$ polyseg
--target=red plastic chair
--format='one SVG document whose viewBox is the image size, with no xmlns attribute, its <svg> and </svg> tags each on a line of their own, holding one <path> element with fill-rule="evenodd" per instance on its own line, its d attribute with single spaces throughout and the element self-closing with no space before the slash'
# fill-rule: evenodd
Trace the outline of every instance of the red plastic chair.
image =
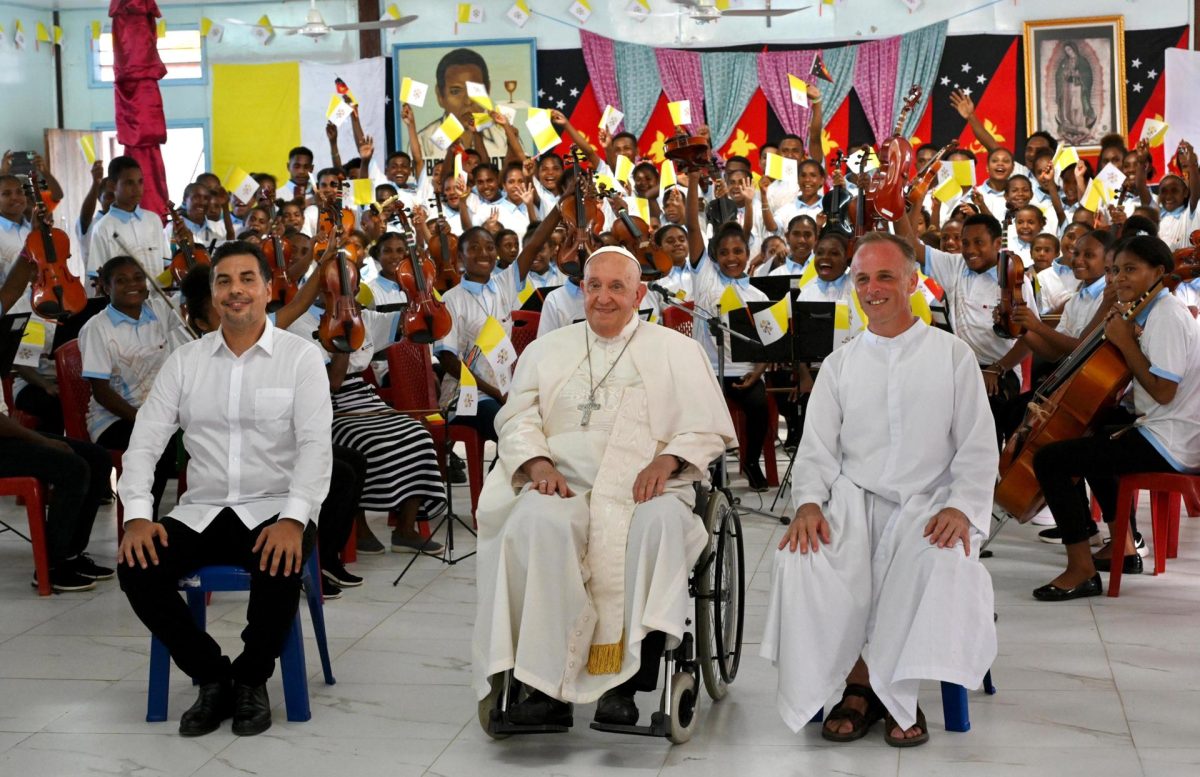
<svg viewBox="0 0 1200 777">
<path fill-rule="evenodd" d="M 28 540 L 32 543 L 38 586 L 39 596 L 49 596 L 52 592 L 49 571 L 49 561 L 45 533 L 45 515 L 41 484 L 35 477 L 0 478 L 0 496 L 17 496 L 25 505 L 29 528 Z M 6 523 L 0 522 L 6 529 L 16 531 Z"/>
<path fill-rule="evenodd" d="M 1200 476 L 1171 473 L 1140 473 L 1122 476 L 1119 481 L 1116 514 L 1111 534 L 1113 550 L 1123 549 L 1124 539 L 1130 532 L 1130 517 L 1137 504 L 1139 492 L 1143 490 L 1149 491 L 1151 496 L 1151 521 L 1156 575 L 1164 573 L 1167 559 L 1177 557 L 1181 500 L 1193 504 L 1200 502 Z M 1123 568 L 1122 563 L 1112 563 L 1107 596 L 1118 597 Z"/>
<path fill-rule="evenodd" d="M 541 316 L 541 312 L 517 310 L 512 312 L 513 326 L 511 341 L 519 357 L 529 343 L 536 339 Z"/>
<path fill-rule="evenodd" d="M 16 408 L 13 390 L 13 377 L 11 374 L 3 377 L 2 382 L 3 398 L 8 414 L 15 422 L 28 429 L 37 429 L 38 419 Z"/>
<path fill-rule="evenodd" d="M 444 419 L 430 420 L 429 415 L 440 414 L 430 348 L 404 340 L 390 345 L 386 352 L 396 409 L 426 424 L 437 446 L 439 462 L 444 477 L 448 477 L 448 454 L 454 443 L 462 442 L 466 448 L 471 512 L 474 517 L 482 487 L 484 472 L 483 464 L 484 440 L 472 427 L 447 424 Z"/>
<path fill-rule="evenodd" d="M 673 329 L 688 337 L 692 337 L 694 329 L 694 319 L 687 313 L 673 306 L 668 306 L 663 310 L 662 321 L 663 325 Z M 688 301 L 683 304 L 694 309 L 694 302 Z"/>
</svg>

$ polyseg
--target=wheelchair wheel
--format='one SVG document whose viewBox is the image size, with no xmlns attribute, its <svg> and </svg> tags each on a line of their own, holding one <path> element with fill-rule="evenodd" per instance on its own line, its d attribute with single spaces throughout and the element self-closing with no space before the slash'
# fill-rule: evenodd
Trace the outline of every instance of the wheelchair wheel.
<svg viewBox="0 0 1200 777">
<path fill-rule="evenodd" d="M 712 699 L 719 701 L 728 693 L 727 685 L 737 676 L 742 644 L 744 573 L 741 521 L 723 491 L 714 491 L 709 494 L 704 517 L 710 536 L 709 546 L 702 555 L 696 574 L 696 621 L 697 655 L 706 690 Z"/>
<path fill-rule="evenodd" d="M 670 726 L 668 736 L 669 740 L 675 744 L 681 744 L 690 740 L 694 729 L 695 721 L 695 710 L 697 702 L 696 681 L 692 674 L 685 672 L 676 672 L 670 680 L 671 706 Z"/>
</svg>

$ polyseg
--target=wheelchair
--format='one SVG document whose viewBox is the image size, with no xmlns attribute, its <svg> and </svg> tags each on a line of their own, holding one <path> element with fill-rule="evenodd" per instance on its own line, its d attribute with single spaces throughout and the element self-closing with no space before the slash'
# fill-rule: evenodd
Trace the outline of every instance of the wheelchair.
<svg viewBox="0 0 1200 777">
<path fill-rule="evenodd" d="M 694 512 L 703 519 L 709 539 L 689 577 L 688 588 L 696 609 L 678 646 L 665 652 L 659 709 L 652 714 L 648 725 L 614 725 L 591 722 L 591 729 L 633 735 L 663 737 L 678 745 L 688 741 L 694 731 L 701 681 L 713 702 L 723 700 L 736 677 L 741 657 L 744 617 L 745 574 L 742 525 L 728 488 L 696 485 L 697 497 Z M 481 727 L 489 737 L 499 740 L 513 735 L 566 732 L 571 725 L 519 725 L 508 721 L 507 710 L 521 698 L 523 687 L 510 670 L 491 678 L 491 692 L 479 702 L 478 715 Z"/>
</svg>

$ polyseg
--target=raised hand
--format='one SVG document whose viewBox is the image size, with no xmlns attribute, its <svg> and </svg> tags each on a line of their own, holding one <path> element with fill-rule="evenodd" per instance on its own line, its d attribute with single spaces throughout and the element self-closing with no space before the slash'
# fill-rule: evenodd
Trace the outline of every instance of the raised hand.
<svg viewBox="0 0 1200 777">
<path fill-rule="evenodd" d="M 556 125 L 564 126 L 568 124 L 569 122 L 566 116 L 560 111 L 556 109 L 552 109 L 550 113 L 552 123 Z"/>
<path fill-rule="evenodd" d="M 373 156 L 374 148 L 374 144 L 372 136 L 368 135 L 364 135 L 361 142 L 358 145 L 359 155 L 362 160 L 367 160 Z"/>
<path fill-rule="evenodd" d="M 955 110 L 959 113 L 962 118 L 969 119 L 975 112 L 975 105 L 972 99 L 962 91 L 955 89 L 950 96 L 950 101 Z"/>
<path fill-rule="evenodd" d="M 405 103 L 402 107 L 402 121 L 409 126 L 415 126 L 415 117 L 412 108 L 409 104 Z"/>
<path fill-rule="evenodd" d="M 332 121 L 327 121 L 325 128 L 325 133 L 330 143 L 336 143 L 338 139 L 338 128 Z"/>
</svg>

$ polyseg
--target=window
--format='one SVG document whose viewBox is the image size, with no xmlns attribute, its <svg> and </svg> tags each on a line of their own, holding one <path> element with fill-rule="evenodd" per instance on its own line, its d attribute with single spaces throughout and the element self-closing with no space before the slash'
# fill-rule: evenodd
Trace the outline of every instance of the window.
<svg viewBox="0 0 1200 777">
<path fill-rule="evenodd" d="M 200 173 L 207 171 L 206 136 L 206 127 L 202 124 L 185 125 L 181 123 L 167 127 L 167 142 L 160 148 L 166 172 L 169 198 L 178 203 L 181 199 L 184 187 Z M 106 162 L 124 153 L 124 146 L 117 141 L 115 129 L 100 130 L 101 147 L 96 150 Z"/>
<path fill-rule="evenodd" d="M 157 42 L 158 52 L 167 69 L 163 82 L 177 81 L 200 82 L 204 80 L 205 69 L 204 52 L 199 29 L 168 29 L 165 37 L 159 38 Z M 92 41 L 90 52 L 91 60 L 91 79 L 94 86 L 111 84 L 114 80 L 114 56 L 111 31 L 105 31 L 98 40 Z"/>
</svg>

